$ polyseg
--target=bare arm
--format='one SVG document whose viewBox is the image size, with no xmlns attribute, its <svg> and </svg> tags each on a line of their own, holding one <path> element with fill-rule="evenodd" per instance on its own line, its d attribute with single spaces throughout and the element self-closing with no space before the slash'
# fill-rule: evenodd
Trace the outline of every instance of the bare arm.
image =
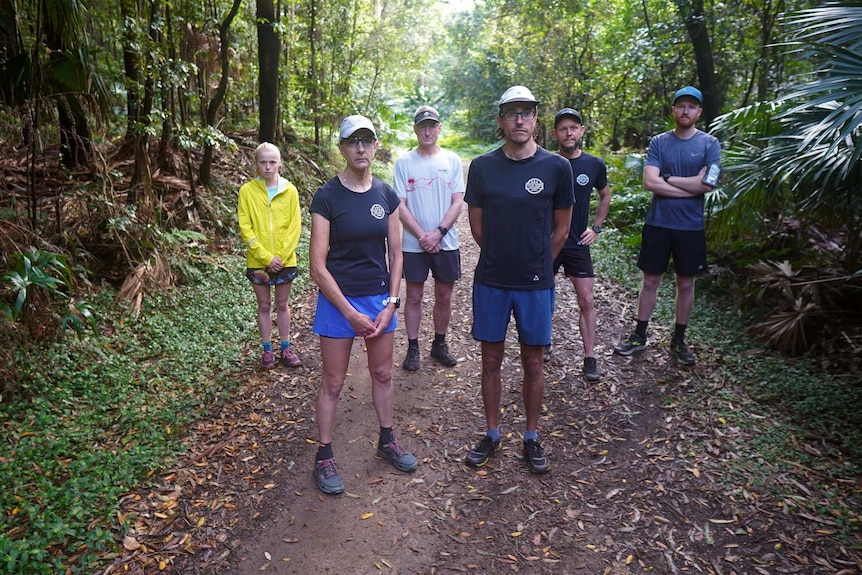
<svg viewBox="0 0 862 575">
<path fill-rule="evenodd" d="M 594 220 L 594 225 L 602 227 L 608 215 L 611 196 L 610 188 L 607 184 L 605 187 L 597 191 L 599 198 Z M 580 239 L 582 245 L 591 245 L 597 240 L 597 234 L 590 226 L 582 234 Z"/>
<path fill-rule="evenodd" d="M 388 217 L 387 250 L 389 269 L 389 297 L 398 297 L 400 289 L 403 267 L 403 256 L 401 246 L 401 231 L 398 213 L 393 213 Z M 388 326 L 395 312 L 395 305 L 391 303 L 384 307 L 374 320 L 374 331 L 364 337 L 369 338 L 375 337 L 383 333 Z"/>
<path fill-rule="evenodd" d="M 483 209 L 475 206 L 469 205 L 468 208 L 468 217 L 472 235 L 475 241 L 480 248 L 482 247 L 482 231 Z"/>
<path fill-rule="evenodd" d="M 309 273 L 325 298 L 335 306 L 348 320 L 359 335 L 364 337 L 374 332 L 374 326 L 371 319 L 367 316 L 358 312 L 347 300 L 334 278 L 326 267 L 327 256 L 329 248 L 330 222 L 320 214 L 312 213 L 312 224 L 309 249 Z M 399 242 L 399 257 L 400 255 L 400 240 Z"/>
<path fill-rule="evenodd" d="M 551 236 L 552 256 L 556 258 L 566 241 L 571 227 L 572 205 L 563 208 L 555 209 L 553 213 L 553 227 Z"/>
<path fill-rule="evenodd" d="M 688 177 L 675 176 L 671 176 L 667 182 L 662 178 L 658 168 L 655 166 L 645 166 L 643 173 L 643 184 L 645 189 L 660 196 L 672 198 L 689 198 L 707 193 L 714 188 L 703 183 L 702 179 L 708 169 L 704 166 L 697 175 Z"/>
</svg>

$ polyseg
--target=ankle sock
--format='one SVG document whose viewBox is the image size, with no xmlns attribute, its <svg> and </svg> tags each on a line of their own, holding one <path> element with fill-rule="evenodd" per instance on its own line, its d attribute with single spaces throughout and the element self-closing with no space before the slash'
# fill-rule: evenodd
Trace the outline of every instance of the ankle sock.
<svg viewBox="0 0 862 575">
<path fill-rule="evenodd" d="M 414 339 L 408 339 L 408 348 L 414 348 L 418 349 L 419 345 L 418 342 L 418 338 Z"/>
<path fill-rule="evenodd" d="M 263 342 L 263 350 L 266 352 L 271 352 L 272 350 L 272 345 L 271 341 L 267 342 Z"/>
<path fill-rule="evenodd" d="M 538 435 L 536 430 L 532 430 L 534 431 L 525 431 L 523 437 L 524 441 L 532 440 L 536 440 L 538 439 Z"/>
<path fill-rule="evenodd" d="M 318 451 L 316 456 L 316 460 L 319 461 L 333 458 L 333 452 L 331 442 L 326 444 L 318 444 Z"/>
<path fill-rule="evenodd" d="M 687 325 L 676 323 L 674 327 L 674 334 L 671 342 L 678 343 L 684 342 L 685 333 Z"/>
<path fill-rule="evenodd" d="M 387 428 L 381 427 L 380 432 L 379 445 L 382 446 L 392 442 L 393 440 L 393 431 L 391 427 Z"/>
<path fill-rule="evenodd" d="M 435 333 L 434 339 L 434 343 L 441 343 L 445 341 L 445 334 L 437 334 Z"/>
<path fill-rule="evenodd" d="M 646 336 L 649 320 L 637 320 L 636 328 L 634 333 L 643 340 L 646 340 Z"/>
<path fill-rule="evenodd" d="M 290 343 L 291 342 L 282 340 L 280 343 L 280 348 L 282 352 L 285 350 L 290 348 Z"/>
<path fill-rule="evenodd" d="M 487 432 L 487 436 L 491 438 L 494 442 L 496 442 L 500 440 L 500 433 L 498 429 L 488 429 Z"/>
</svg>

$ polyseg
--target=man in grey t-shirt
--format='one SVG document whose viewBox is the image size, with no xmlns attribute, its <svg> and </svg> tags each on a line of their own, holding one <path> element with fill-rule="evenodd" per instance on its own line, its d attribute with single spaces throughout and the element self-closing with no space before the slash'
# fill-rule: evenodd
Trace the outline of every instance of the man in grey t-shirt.
<svg viewBox="0 0 862 575">
<path fill-rule="evenodd" d="M 693 305 L 695 276 L 706 271 L 706 248 L 704 226 L 704 194 L 716 187 L 720 165 L 720 145 L 717 139 L 696 128 L 696 123 L 702 112 L 703 94 L 694 86 L 687 86 L 675 92 L 672 111 L 675 124 L 674 129 L 658 135 L 650 141 L 643 176 L 644 188 L 653 194 L 643 230 L 638 266 L 643 272 L 643 282 L 638 300 L 637 325 L 634 333 L 614 347 L 616 353 L 627 356 L 646 347 L 648 323 L 656 304 L 657 292 L 672 255 L 676 280 L 675 323 L 670 349 L 682 365 L 696 364 L 696 357 L 686 346 L 684 336 Z"/>
<path fill-rule="evenodd" d="M 441 128 L 439 113 L 432 107 L 423 104 L 414 113 L 414 129 L 418 142 L 418 147 L 398 159 L 395 164 L 394 188 L 400 200 L 400 219 L 403 227 L 402 247 L 406 285 L 405 325 L 408 337 L 408 349 L 402 367 L 408 371 L 417 371 L 420 367 L 420 355 L 418 339 L 421 320 L 424 285 L 430 271 L 434 279 L 434 302 L 433 315 L 434 339 L 431 349 L 431 356 L 445 366 L 455 366 L 456 359 L 449 349 L 445 339 L 451 316 L 451 300 L 455 281 L 460 278 L 461 268 L 458 233 L 454 226 L 462 210 L 464 199 L 464 179 L 461 159 L 454 153 L 440 148 L 437 143 Z"/>
</svg>

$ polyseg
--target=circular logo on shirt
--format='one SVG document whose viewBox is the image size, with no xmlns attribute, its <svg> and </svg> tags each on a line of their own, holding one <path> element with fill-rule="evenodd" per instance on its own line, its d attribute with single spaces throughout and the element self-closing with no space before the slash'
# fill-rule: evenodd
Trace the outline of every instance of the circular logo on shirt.
<svg viewBox="0 0 862 575">
<path fill-rule="evenodd" d="M 583 186 L 587 186 L 589 183 L 589 176 L 586 174 L 581 174 L 577 175 L 576 181 L 579 185 Z"/>
<path fill-rule="evenodd" d="M 386 215 L 384 208 L 379 204 L 375 204 L 371 206 L 370 212 L 373 218 L 380 220 L 383 219 Z"/>
<path fill-rule="evenodd" d="M 542 192 L 544 188 L 544 184 L 542 180 L 538 178 L 531 178 L 526 182 L 525 186 L 525 190 L 529 193 L 534 195 Z"/>
</svg>

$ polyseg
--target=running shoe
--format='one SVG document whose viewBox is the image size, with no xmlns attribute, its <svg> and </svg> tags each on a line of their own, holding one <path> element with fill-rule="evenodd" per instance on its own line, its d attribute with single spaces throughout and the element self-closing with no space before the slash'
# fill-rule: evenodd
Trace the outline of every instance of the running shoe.
<svg viewBox="0 0 862 575">
<path fill-rule="evenodd" d="M 684 342 L 680 341 L 678 342 L 671 342 L 670 348 L 671 354 L 675 356 L 680 363 L 690 366 L 696 364 L 696 356 L 689 350 Z"/>
<path fill-rule="evenodd" d="M 333 458 L 321 460 L 316 460 L 314 464 L 314 476 L 316 480 L 318 488 L 324 493 L 329 494 L 338 494 L 344 491 L 344 486 Z"/>
<path fill-rule="evenodd" d="M 645 349 L 647 340 L 636 334 L 631 334 L 628 338 L 617 344 L 614 348 L 615 352 L 620 355 L 627 356 L 631 355 L 635 352 Z"/>
<path fill-rule="evenodd" d="M 302 361 L 298 357 L 291 348 L 287 348 L 281 351 L 281 362 L 283 366 L 291 368 L 298 367 L 302 365 Z"/>
<path fill-rule="evenodd" d="M 549 462 L 538 440 L 533 439 L 523 441 L 523 455 L 530 471 L 535 474 L 542 474 L 547 473 L 550 469 Z"/>
<path fill-rule="evenodd" d="M 420 367 L 420 353 L 418 347 L 408 347 L 407 353 L 405 357 L 402 365 L 402 369 L 409 371 L 418 371 Z"/>
<path fill-rule="evenodd" d="M 263 351 L 262 356 L 262 370 L 271 370 L 275 368 L 275 357 L 273 351 Z"/>
<path fill-rule="evenodd" d="M 593 382 L 599 381 L 601 379 L 601 375 L 597 368 L 597 361 L 595 357 L 585 357 L 583 370 L 586 381 Z"/>
<path fill-rule="evenodd" d="M 442 341 L 443 342 L 434 342 L 433 341 L 430 356 L 436 359 L 445 366 L 451 367 L 456 365 L 457 361 L 453 354 L 450 351 L 446 342 Z"/>
<path fill-rule="evenodd" d="M 482 438 L 478 444 L 469 451 L 465 459 L 466 465 L 473 467 L 480 467 L 486 464 L 494 453 L 499 449 L 501 444 L 500 440 L 494 441 L 487 435 Z"/>
<path fill-rule="evenodd" d="M 381 446 L 378 446 L 377 453 L 380 457 L 391 462 L 394 467 L 400 471 L 405 472 L 410 472 L 416 469 L 418 465 L 417 458 L 398 444 L 394 437 L 391 442 Z"/>
</svg>

